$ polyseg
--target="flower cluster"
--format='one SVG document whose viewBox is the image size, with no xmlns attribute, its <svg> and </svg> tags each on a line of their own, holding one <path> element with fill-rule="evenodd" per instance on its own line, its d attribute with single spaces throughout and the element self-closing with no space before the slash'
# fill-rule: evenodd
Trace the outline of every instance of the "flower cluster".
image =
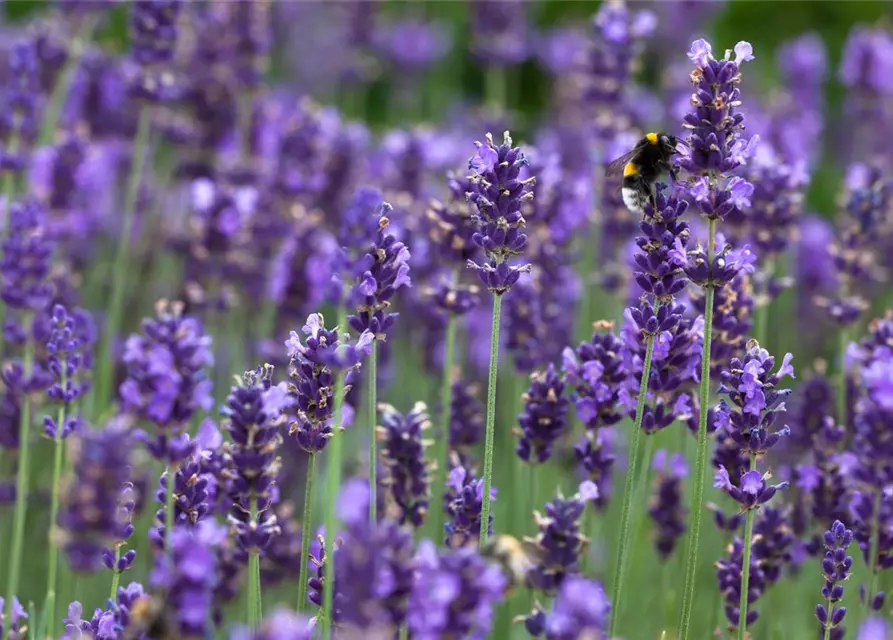
<svg viewBox="0 0 893 640">
<path fill-rule="evenodd" d="M 687 512 L 683 503 L 682 481 L 688 474 L 688 467 L 683 456 L 675 453 L 670 459 L 665 450 L 661 449 L 654 456 L 652 467 L 658 472 L 657 487 L 650 503 L 648 512 L 655 525 L 655 544 L 659 557 L 665 561 L 670 557 L 679 539 L 685 533 Z"/>
<path fill-rule="evenodd" d="M 392 299 L 400 288 L 411 286 L 409 261 L 410 257 L 409 249 L 392 234 L 388 232 L 390 222 L 387 216 L 393 208 L 384 202 L 375 214 L 378 218 L 378 233 L 361 266 L 363 270 L 354 289 L 354 298 L 357 304 L 357 312 L 348 317 L 349 326 L 359 333 L 369 332 L 379 341 L 385 340 L 399 314 L 388 311 L 392 303 Z"/>
<path fill-rule="evenodd" d="M 333 431 L 335 379 L 337 370 L 345 370 L 345 393 L 349 391 L 356 378 L 362 359 L 370 352 L 373 339 L 371 332 L 364 332 L 356 343 L 349 342 L 346 337 L 342 340 L 336 330 L 325 330 L 323 315 L 311 314 L 302 330 L 306 337 L 303 344 L 296 331 L 292 331 L 286 345 L 290 359 L 288 392 L 295 405 L 296 417 L 289 425 L 289 433 L 296 436 L 299 445 L 304 451 L 313 454 L 323 450 Z"/>
<path fill-rule="evenodd" d="M 581 520 L 587 503 L 598 498 L 598 490 L 595 484 L 588 480 L 580 484 L 578 493 L 569 498 L 565 498 L 559 493 L 556 498 L 545 506 L 545 516 L 535 511 L 534 516 L 539 530 L 538 535 L 530 542 L 536 548 L 534 565 L 527 577 L 528 585 L 549 595 L 554 596 L 566 578 L 579 572 L 579 560 L 588 542 L 581 530 Z"/>
<path fill-rule="evenodd" d="M 623 344 L 613 331 L 613 323 L 596 323 L 595 330 L 590 341 L 581 343 L 575 351 L 568 346 L 562 354 L 563 362 L 563 370 L 575 401 L 577 416 L 587 428 L 592 430 L 614 425 L 622 419 L 623 415 L 617 405 L 622 386 L 626 379 L 625 363 L 623 357 Z"/>
<path fill-rule="evenodd" d="M 399 515 L 398 519 L 401 524 L 408 523 L 415 527 L 421 526 L 426 518 L 430 496 L 430 481 L 428 464 L 425 458 L 424 449 L 430 443 L 423 438 L 423 433 L 431 427 L 425 403 L 416 403 L 410 412 L 404 415 L 397 411 L 393 406 L 384 404 L 379 406 L 379 410 L 382 414 L 382 423 L 377 429 L 377 436 L 381 443 L 381 456 L 387 471 L 386 476 L 381 479 L 381 484 L 389 489 L 389 493 L 397 507 Z"/>
<path fill-rule="evenodd" d="M 846 550 L 853 540 L 853 533 L 838 519 L 824 535 L 825 555 L 822 561 L 822 571 L 825 582 L 821 592 L 825 603 L 816 605 L 816 616 L 823 629 L 838 629 L 844 620 L 847 611 L 845 607 L 835 606 L 842 600 L 844 589 L 842 583 L 848 579 L 853 561 L 852 557 L 847 555 Z M 844 636 L 841 629 L 839 636 Z"/>
<path fill-rule="evenodd" d="M 130 453 L 133 439 L 128 431 L 114 426 L 98 431 L 85 431 L 71 442 L 70 450 L 73 461 L 73 479 L 64 495 L 58 523 L 63 533 L 64 547 L 73 568 L 78 571 L 95 571 L 100 567 L 104 550 L 111 543 L 128 537 L 131 523 L 123 517 L 118 505 L 121 492 L 130 479 Z"/>
<path fill-rule="evenodd" d="M 447 491 L 444 495 L 444 509 L 450 518 L 444 528 L 446 546 L 453 549 L 476 545 L 481 527 L 484 481 L 476 478 L 466 466 L 456 465 L 451 469 L 447 483 Z M 493 514 L 491 510 L 488 521 L 488 535 L 492 535 Z M 497 492 L 496 487 L 491 487 L 489 500 L 495 501 Z"/>
<path fill-rule="evenodd" d="M 8 51 L 8 74 L 5 78 L 2 115 L 0 119 L 0 142 L 2 146 L 0 153 L 0 172 L 20 172 L 25 168 L 27 161 L 26 152 L 37 136 L 40 120 L 40 109 L 41 95 L 39 83 L 40 62 L 37 47 L 34 39 L 29 37 L 12 45 Z"/>
<path fill-rule="evenodd" d="M 407 626 L 411 636 L 420 640 L 434 640 L 445 637 L 467 638 L 471 640 L 483 640 L 489 634 L 494 616 L 493 609 L 503 598 L 507 580 L 499 567 L 486 561 L 473 549 L 465 548 L 441 552 L 429 541 L 423 541 L 419 546 L 415 561 L 416 576 L 410 596 L 407 613 Z"/>
<path fill-rule="evenodd" d="M 48 414 L 44 419 L 44 431 L 49 438 L 64 438 L 78 427 L 78 417 L 69 415 L 67 409 L 70 404 L 89 390 L 89 382 L 81 379 L 93 364 L 89 350 L 95 338 L 95 330 L 89 312 L 78 308 L 70 315 L 65 307 L 57 304 L 53 307 L 51 319 L 51 330 L 46 344 L 47 354 L 47 366 L 56 381 L 47 391 L 50 399 L 61 404 L 66 410 L 64 424 L 59 424 Z"/>
<path fill-rule="evenodd" d="M 26 313 L 33 313 L 43 310 L 50 302 L 53 295 L 53 289 L 50 283 L 51 260 L 54 247 L 47 234 L 46 225 L 46 210 L 35 200 L 28 200 L 22 203 L 13 203 L 9 208 L 9 223 L 8 234 L 2 243 L 2 256 L 0 262 L 0 296 L 7 307 Z M 9 341 L 19 343 L 24 342 L 30 327 L 18 327 L 7 320 L 4 331 Z"/>
<path fill-rule="evenodd" d="M 561 437 L 567 426 L 568 400 L 564 393 L 565 383 L 552 364 L 545 371 L 531 373 L 531 382 L 529 390 L 523 395 L 524 411 L 518 418 L 520 436 L 515 453 L 523 460 L 532 464 L 542 463 L 549 459 L 555 442 Z"/>
<path fill-rule="evenodd" d="M 528 162 L 519 147 L 512 147 L 512 140 L 509 133 L 505 132 L 503 143 L 497 147 L 488 133 L 484 143 L 477 142 L 478 153 L 468 163 L 473 175 L 469 178 L 473 189 L 467 196 L 476 207 L 479 214 L 476 218 L 477 229 L 472 239 L 483 251 L 489 261 L 481 265 L 469 259 L 468 266 L 476 270 L 480 279 L 487 288 L 497 296 L 505 294 L 518 280 L 521 274 L 530 270 L 530 265 L 519 266 L 510 264 L 510 259 L 521 255 L 527 243 L 527 237 L 523 230 L 526 223 L 522 211 L 522 204 L 532 201 L 534 194 L 532 188 L 536 178 L 520 179 L 521 170 Z"/>
<path fill-rule="evenodd" d="M 232 461 L 230 493 L 233 501 L 230 518 L 236 530 L 240 547 L 247 553 L 264 549 L 272 536 L 279 532 L 275 515 L 270 511 L 273 490 L 280 465 L 278 450 L 282 442 L 279 429 L 285 418 L 283 411 L 290 401 L 285 384 L 272 385 L 273 366 L 267 365 L 244 374 L 240 385 L 234 387 L 229 395 L 224 412 L 227 417 L 226 428 L 232 440 L 229 451 Z"/>
<path fill-rule="evenodd" d="M 742 569 L 744 565 L 744 545 L 740 538 L 735 538 L 728 547 L 727 552 L 728 556 L 716 561 L 716 575 L 720 592 L 725 603 L 724 610 L 730 630 L 737 629 L 739 622 Z M 750 559 L 750 567 L 748 588 L 747 607 L 745 626 L 749 627 L 755 623 L 759 617 L 759 612 L 751 607 L 764 592 L 766 587 L 764 575 L 757 558 L 753 554 Z"/>
<path fill-rule="evenodd" d="M 456 380 L 452 385 L 451 392 L 450 431 L 449 436 L 450 449 L 460 455 L 464 461 L 468 455 L 468 451 L 483 439 L 484 431 L 484 408 L 477 396 L 477 387 Z"/>
<path fill-rule="evenodd" d="M 156 306 L 156 318 L 143 320 L 142 334 L 131 335 L 126 342 L 123 358 L 128 373 L 119 388 L 122 412 L 153 424 L 156 429 L 155 437 L 150 444 L 150 450 L 156 458 L 173 462 L 175 440 L 187 426 L 198 411 L 207 411 L 212 405 L 212 382 L 208 379 L 206 369 L 212 365 L 211 337 L 205 334 L 201 322 L 195 317 L 185 315 L 182 303 L 159 302 Z"/>
<path fill-rule="evenodd" d="M 178 631 L 184 637 L 203 637 L 210 631 L 209 626 L 214 593 L 218 580 L 215 549 L 222 543 L 226 536 L 226 529 L 209 520 L 202 523 L 193 530 L 178 528 L 171 533 L 171 552 L 158 555 L 156 565 L 150 576 L 150 585 L 163 595 L 164 606 Z"/>
<path fill-rule="evenodd" d="M 173 59 L 178 33 L 177 21 L 183 4 L 182 0 L 140 0 L 135 2 L 131 13 L 130 28 L 133 58 L 141 67 L 139 80 L 135 82 L 132 91 L 135 96 L 152 101 L 162 100 L 170 96 L 174 81 L 171 72 L 166 67 Z"/>
<path fill-rule="evenodd" d="M 611 611 L 611 604 L 603 588 L 598 582 L 581 577 L 573 576 L 564 581 L 556 597 L 551 611 L 547 613 L 538 608 L 530 615 L 524 618 L 525 626 L 528 632 L 534 637 L 544 636 L 547 640 L 574 640 L 584 638 L 605 638 L 607 624 Z"/>
</svg>

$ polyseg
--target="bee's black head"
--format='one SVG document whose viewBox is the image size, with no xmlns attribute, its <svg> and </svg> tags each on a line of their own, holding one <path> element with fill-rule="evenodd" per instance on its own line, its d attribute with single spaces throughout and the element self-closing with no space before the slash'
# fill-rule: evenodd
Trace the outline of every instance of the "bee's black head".
<svg viewBox="0 0 893 640">
<path fill-rule="evenodd" d="M 668 155 L 672 155 L 677 153 L 677 146 L 680 142 L 678 138 L 672 135 L 662 133 L 658 135 L 658 142 L 662 151 Z"/>
</svg>

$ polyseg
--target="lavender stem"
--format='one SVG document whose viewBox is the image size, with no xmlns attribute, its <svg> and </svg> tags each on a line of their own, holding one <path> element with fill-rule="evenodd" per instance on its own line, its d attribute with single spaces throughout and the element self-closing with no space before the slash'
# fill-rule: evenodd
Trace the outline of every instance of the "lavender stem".
<svg viewBox="0 0 893 640">
<path fill-rule="evenodd" d="M 369 522 L 373 526 L 377 519 L 377 501 L 374 497 L 377 490 L 377 449 L 376 444 L 377 400 L 377 341 L 372 341 L 371 350 L 369 357 L 368 395 L 369 421 L 369 476 L 370 496 L 374 496 L 369 501 Z"/>
<path fill-rule="evenodd" d="M 628 462 L 621 513 L 619 544 L 613 580 L 612 613 L 608 637 L 615 637 L 622 599 L 627 560 L 630 544 L 630 522 L 633 497 L 638 494 L 637 469 L 641 429 L 654 350 L 655 334 L 646 337 L 646 350 L 637 404 L 635 421 L 629 447 Z"/>
<path fill-rule="evenodd" d="M 296 609 L 300 614 L 306 605 L 307 597 L 308 561 L 310 538 L 312 527 L 311 523 L 312 505 L 312 495 L 315 472 L 316 455 L 310 452 L 309 456 L 306 479 L 302 521 L 302 529 L 299 584 L 298 604 Z"/>
<path fill-rule="evenodd" d="M 120 580 L 120 573 L 117 566 L 121 556 L 121 545 L 116 543 L 115 550 L 115 562 L 113 570 L 113 575 L 110 596 L 111 601 L 115 601 Z"/>
<path fill-rule="evenodd" d="M 746 635 L 749 585 L 753 532 L 754 524 L 755 508 L 751 508 L 747 510 L 745 528 L 742 567 L 741 587 L 740 592 L 738 630 L 737 634 L 738 640 L 745 640 Z M 751 452 L 749 469 L 752 471 L 756 468 L 756 455 Z"/>
<path fill-rule="evenodd" d="M 260 574 L 259 567 L 259 549 L 253 548 L 249 553 L 248 584 L 248 627 L 254 631 L 258 630 L 262 616 L 260 604 L 261 596 Z M 257 523 L 257 501 L 252 490 L 249 500 L 250 504 L 251 520 L 252 523 Z"/>
<path fill-rule="evenodd" d="M 483 496 L 489 496 L 492 484 L 496 403 L 496 389 L 498 362 L 499 341 L 501 306 L 502 299 L 501 295 L 494 295 L 491 334 L 491 345 L 489 365 L 488 390 L 485 442 L 484 465 L 484 483 Z M 488 526 L 490 514 L 490 500 L 483 499 L 479 543 L 481 549 L 486 544 L 488 537 Z"/>
<path fill-rule="evenodd" d="M 44 614 L 46 621 L 46 637 L 54 638 L 56 592 L 58 571 L 58 544 L 54 538 L 55 528 L 59 510 L 59 498 L 64 446 L 64 441 L 62 437 L 65 423 L 67 404 L 63 401 L 58 411 L 57 426 L 54 441 L 54 459 L 51 502 L 51 511 L 48 538 L 48 561 L 47 598 Z M 67 360 L 63 357 L 60 368 L 60 387 L 64 390 L 67 385 Z"/>
<path fill-rule="evenodd" d="M 708 406 L 710 390 L 710 375 L 714 288 L 712 281 L 708 281 L 705 288 L 704 335 L 703 342 L 697 455 L 689 529 L 690 533 L 684 584 L 682 612 L 680 620 L 680 640 L 688 638 L 694 596 L 701 522 L 708 442 L 707 426 Z M 708 218 L 708 246 L 707 257 L 709 264 L 713 263 L 715 252 L 715 235 L 716 219 Z"/>
<path fill-rule="evenodd" d="M 129 271 L 126 267 L 128 259 L 137 198 L 145 162 L 145 150 L 148 143 L 150 128 L 150 109 L 144 105 L 139 108 L 138 127 L 132 150 L 130 175 L 128 179 L 122 226 L 114 260 L 112 290 L 110 298 L 108 315 L 100 352 L 98 377 L 93 399 L 94 403 L 94 415 L 101 408 L 109 405 L 113 375 L 113 346 L 115 337 L 120 327 L 123 308 L 124 289 Z"/>
<path fill-rule="evenodd" d="M 18 590 L 23 550 L 29 476 L 31 401 L 27 393 L 23 393 L 19 430 L 19 460 L 16 484 L 16 495 L 13 524 L 13 538 L 11 548 L 11 561 L 7 585 L 7 597 L 5 601 L 5 620 L 13 620 L 13 611 L 14 599 Z M 22 380 L 26 382 L 32 373 L 35 353 L 33 339 L 28 338 L 24 347 Z M 27 332 L 31 333 L 31 314 L 25 313 L 22 325 Z M 5 631 L 6 638 L 10 638 L 13 624 L 7 624 Z"/>
<path fill-rule="evenodd" d="M 328 444 L 329 456 L 327 473 L 328 497 L 326 501 L 325 522 L 325 536 L 328 547 L 325 569 L 324 609 L 324 623 L 331 633 L 334 624 L 333 615 L 333 600 L 335 585 L 334 566 L 335 549 L 338 521 L 336 507 L 336 501 L 341 483 L 341 467 L 343 443 L 344 437 L 341 431 L 345 377 L 343 371 L 336 374 L 334 398 L 335 405 L 332 432 L 332 436 Z M 339 327 L 343 326 L 345 315 L 343 309 L 339 313 Z"/>
<path fill-rule="evenodd" d="M 59 555 L 59 548 L 54 537 L 54 530 L 59 513 L 59 482 L 62 476 L 62 454 L 65 449 L 65 442 L 62 438 L 63 428 L 65 424 L 65 413 L 66 405 L 64 401 L 59 408 L 59 416 L 56 423 L 56 437 L 52 439 L 55 449 L 53 460 L 53 492 L 50 501 L 50 523 L 48 536 L 49 554 L 49 559 L 47 563 L 47 601 L 44 615 L 47 619 L 46 628 L 46 634 L 48 638 L 54 638 L 56 619 L 56 584 L 58 577 Z M 61 388 L 64 389 L 68 383 L 68 364 L 63 357 L 60 369 L 61 377 Z"/>
</svg>

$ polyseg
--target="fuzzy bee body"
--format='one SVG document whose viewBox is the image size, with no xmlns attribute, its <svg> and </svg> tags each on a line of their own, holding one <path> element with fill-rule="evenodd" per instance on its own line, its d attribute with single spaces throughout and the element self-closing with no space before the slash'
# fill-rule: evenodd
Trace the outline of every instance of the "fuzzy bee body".
<svg viewBox="0 0 893 640">
<path fill-rule="evenodd" d="M 674 136 L 663 133 L 648 133 L 635 146 L 631 151 L 611 162 L 606 169 L 606 176 L 615 175 L 622 170 L 621 194 L 624 204 L 630 211 L 644 215 L 646 207 L 649 203 L 654 204 L 654 185 L 663 172 L 669 173 L 675 182 L 677 178 L 671 160 L 679 140 Z"/>
</svg>

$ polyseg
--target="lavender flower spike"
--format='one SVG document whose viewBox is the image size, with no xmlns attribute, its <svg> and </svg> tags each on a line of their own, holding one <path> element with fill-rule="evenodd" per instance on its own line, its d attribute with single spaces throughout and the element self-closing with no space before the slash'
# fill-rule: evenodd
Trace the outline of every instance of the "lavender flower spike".
<svg viewBox="0 0 893 640">
<path fill-rule="evenodd" d="M 853 561 L 852 557 L 847 555 L 846 549 L 853 540 L 853 532 L 845 527 L 842 522 L 836 520 L 830 529 L 824 533 L 824 542 L 826 551 L 822 564 L 822 571 L 825 581 L 821 592 L 826 604 L 820 604 L 816 606 L 816 616 L 825 631 L 825 638 L 829 637 L 828 631 L 838 628 L 842 623 L 846 615 L 846 607 L 834 607 L 842 598 L 844 589 L 842 583 L 849 578 Z"/>
<path fill-rule="evenodd" d="M 424 449 L 432 443 L 423 438 L 423 433 L 430 428 L 426 404 L 419 402 L 404 416 L 391 405 L 383 404 L 379 405 L 379 410 L 382 414 L 382 423 L 376 431 L 381 444 L 381 456 L 387 470 L 386 476 L 380 479 L 380 485 L 388 487 L 390 495 L 398 507 L 400 524 L 408 523 L 417 528 L 424 523 L 428 510 L 430 477 L 429 466 L 425 458 Z"/>
<path fill-rule="evenodd" d="M 448 490 L 444 496 L 444 507 L 451 520 L 444 525 L 445 545 L 449 548 L 459 548 L 475 545 L 481 526 L 484 483 L 482 479 L 475 478 L 471 471 L 465 466 L 458 465 L 453 467 L 449 474 L 449 478 L 446 484 Z M 493 516 L 490 512 L 488 519 L 488 535 L 492 535 Z M 497 488 L 491 487 L 489 498 L 491 502 L 496 500 Z"/>
<path fill-rule="evenodd" d="M 521 254 L 526 246 L 527 237 L 523 230 L 526 224 L 521 210 L 523 204 L 532 200 L 534 196 L 532 188 L 536 177 L 520 180 L 521 168 L 527 165 L 527 159 L 519 147 L 512 147 L 512 139 L 506 130 L 502 145 L 495 146 L 491 133 L 486 134 L 485 143 L 475 142 L 479 152 L 469 161 L 469 169 L 473 172 L 469 178 L 473 190 L 466 196 L 477 208 L 477 230 L 472 239 L 484 252 L 488 261 L 481 265 L 469 259 L 468 266 L 476 270 L 480 279 L 487 288 L 497 296 L 502 296 L 518 281 L 520 274 L 530 270 L 530 265 L 517 266 L 509 264 L 509 260 Z"/>
<path fill-rule="evenodd" d="M 530 389 L 524 394 L 524 412 L 518 416 L 521 436 L 516 448 L 517 456 L 526 462 L 537 464 L 545 462 L 551 456 L 553 445 L 564 433 L 568 425 L 567 418 L 569 401 L 564 394 L 565 383 L 551 363 L 545 371 L 536 372 L 531 375 Z"/>
</svg>

